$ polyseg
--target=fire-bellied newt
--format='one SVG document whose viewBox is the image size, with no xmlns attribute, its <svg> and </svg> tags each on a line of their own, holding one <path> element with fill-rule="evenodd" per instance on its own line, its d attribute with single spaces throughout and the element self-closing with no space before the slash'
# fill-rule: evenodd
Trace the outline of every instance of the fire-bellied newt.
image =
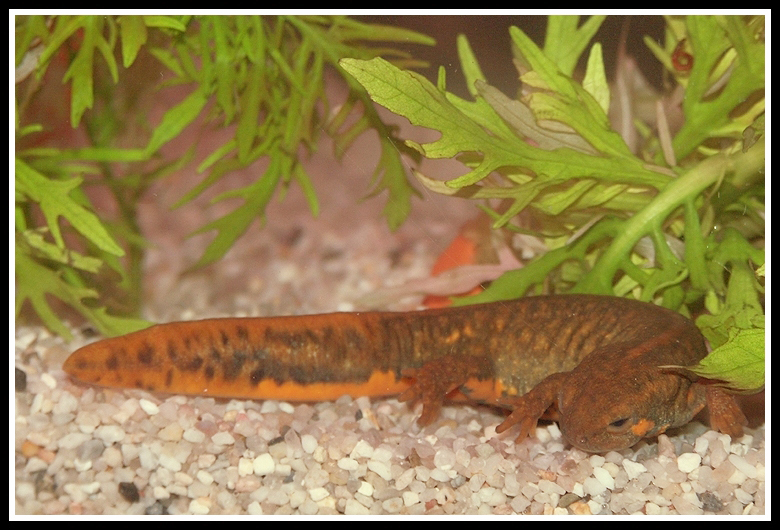
<svg viewBox="0 0 780 530">
<path fill-rule="evenodd" d="M 739 437 L 746 419 L 731 395 L 668 365 L 693 365 L 707 354 L 703 336 L 692 322 L 676 312 L 646 303 L 622 298 L 588 295 L 532 296 L 480 305 L 409 312 L 365 312 L 255 318 L 230 318 L 168 323 L 87 345 L 70 355 L 63 369 L 77 380 L 102 386 L 136 388 L 157 392 L 251 399 L 279 399 L 295 401 L 319 401 L 335 399 L 342 395 L 379 396 L 399 394 L 402 401 L 421 401 L 424 407 L 418 422 L 423 426 L 435 420 L 445 398 L 460 398 L 513 410 L 496 431 L 501 432 L 518 423 L 520 439 L 532 432 L 539 418 L 548 417 L 558 421 L 564 438 L 574 446 L 593 453 L 624 448 L 687 422 L 707 404 L 712 428 Z"/>
</svg>

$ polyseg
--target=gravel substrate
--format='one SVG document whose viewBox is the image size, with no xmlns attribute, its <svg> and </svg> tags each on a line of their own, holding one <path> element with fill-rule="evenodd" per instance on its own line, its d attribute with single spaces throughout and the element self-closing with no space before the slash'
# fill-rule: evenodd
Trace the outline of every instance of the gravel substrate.
<svg viewBox="0 0 780 530">
<path fill-rule="evenodd" d="M 532 514 L 686 514 L 765 514 L 765 442 L 763 426 L 734 441 L 695 422 L 671 435 L 641 443 L 631 449 L 594 456 L 566 446 L 555 424 L 538 428 L 535 437 L 516 444 L 514 429 L 499 436 L 493 432 L 504 416 L 495 410 L 465 406 L 446 407 L 437 422 L 422 430 L 415 424 L 416 412 L 398 401 L 343 398 L 331 403 L 294 404 L 272 401 L 230 401 L 95 388 L 70 382 L 60 368 L 69 353 L 88 341 L 86 328 L 75 329 L 76 339 L 69 344 L 39 328 L 16 327 L 15 457 L 15 514 L 213 514 Z M 165 218 L 166 208 L 151 205 L 141 211 L 147 234 L 158 243 L 145 267 L 150 278 L 146 316 L 155 321 L 232 316 L 297 314 L 354 309 L 353 301 L 381 287 L 426 276 L 436 256 L 475 210 L 429 197 L 400 232 L 391 235 L 378 214 L 378 201 L 354 206 L 372 166 L 357 164 L 362 181 L 346 178 L 318 188 L 324 210 L 315 222 L 298 196 L 268 211 L 269 226 L 242 239 L 225 261 L 198 274 L 179 275 L 198 257 L 203 245 L 184 243 L 183 236 L 204 223 L 197 215 Z M 164 189 L 156 198 L 168 204 L 181 195 Z M 389 307 L 396 310 L 416 307 L 417 300 Z M 326 167 L 324 173 L 346 170 Z"/>
</svg>

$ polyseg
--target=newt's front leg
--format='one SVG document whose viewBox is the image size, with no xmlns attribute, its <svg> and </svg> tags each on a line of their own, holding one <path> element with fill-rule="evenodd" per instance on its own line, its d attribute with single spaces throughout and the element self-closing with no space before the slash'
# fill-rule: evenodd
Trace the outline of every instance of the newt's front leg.
<svg viewBox="0 0 780 530">
<path fill-rule="evenodd" d="M 522 396 L 502 399 L 502 404 L 512 409 L 512 413 L 496 428 L 496 433 L 502 433 L 517 424 L 520 428 L 517 439 L 518 443 L 529 436 L 536 427 L 538 420 L 542 418 L 549 409 L 555 405 L 561 388 L 565 383 L 569 373 L 562 372 L 550 375 L 540 382 L 530 391 Z"/>
</svg>

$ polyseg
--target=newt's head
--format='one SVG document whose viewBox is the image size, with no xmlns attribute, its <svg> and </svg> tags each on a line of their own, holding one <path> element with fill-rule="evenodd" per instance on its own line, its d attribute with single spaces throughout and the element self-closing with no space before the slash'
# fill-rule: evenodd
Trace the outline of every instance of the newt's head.
<svg viewBox="0 0 780 530">
<path fill-rule="evenodd" d="M 597 355 L 591 355 L 570 373 L 558 396 L 559 424 L 564 438 L 574 446 L 589 452 L 603 452 L 631 447 L 643 438 L 655 437 L 670 428 L 685 425 L 704 405 L 704 389 L 681 375 L 660 369 L 658 360 L 651 355 L 632 358 L 625 345 L 614 344 L 600 350 Z"/>
</svg>

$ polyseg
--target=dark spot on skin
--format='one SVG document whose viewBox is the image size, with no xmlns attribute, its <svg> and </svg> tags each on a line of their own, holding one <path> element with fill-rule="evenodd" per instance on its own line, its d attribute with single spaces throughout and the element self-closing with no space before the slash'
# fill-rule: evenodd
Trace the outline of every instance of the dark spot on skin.
<svg viewBox="0 0 780 530">
<path fill-rule="evenodd" d="M 221 353 L 215 348 L 211 348 L 210 352 L 210 356 L 213 361 L 218 362 L 220 361 L 221 357 Z"/>
<path fill-rule="evenodd" d="M 144 365 L 148 366 L 152 364 L 154 356 L 155 351 L 153 346 L 148 343 L 144 343 L 138 351 L 137 356 L 138 362 Z"/>
<path fill-rule="evenodd" d="M 165 383 L 166 387 L 170 387 L 172 383 L 173 375 L 173 370 L 169 369 L 166 374 L 165 381 Z"/>
<path fill-rule="evenodd" d="M 261 367 L 257 369 L 252 371 L 249 375 L 250 381 L 252 385 L 257 385 L 264 377 L 264 371 Z"/>
<path fill-rule="evenodd" d="M 314 331 L 310 330 L 306 330 L 305 335 L 305 341 L 312 344 L 320 344 L 321 342 L 320 338 Z"/>
<path fill-rule="evenodd" d="M 246 361 L 247 355 L 241 352 L 235 352 L 230 360 L 223 364 L 224 377 L 229 380 L 232 380 L 238 377 Z"/>
<path fill-rule="evenodd" d="M 144 388 L 143 381 L 139 380 L 136 380 L 134 384 L 134 387 L 139 389 L 143 389 Z"/>
<path fill-rule="evenodd" d="M 241 325 L 236 327 L 236 334 L 239 340 L 242 341 L 246 342 L 248 340 L 248 336 L 249 336 L 248 330 L 245 326 Z"/>
<path fill-rule="evenodd" d="M 184 368 L 185 371 L 198 371 L 203 364 L 204 360 L 199 357 L 195 357 L 185 365 Z"/>
<path fill-rule="evenodd" d="M 170 360 L 175 364 L 178 358 L 178 352 L 176 348 L 176 346 L 173 340 L 169 340 L 167 344 L 167 353 Z"/>
<path fill-rule="evenodd" d="M 114 371 L 118 369 L 119 365 L 118 358 L 116 354 L 112 353 L 108 358 L 106 361 L 106 368 L 111 371 Z"/>
<path fill-rule="evenodd" d="M 268 351 L 263 348 L 252 351 L 250 358 L 250 362 L 260 363 L 264 362 L 269 356 Z"/>
<path fill-rule="evenodd" d="M 307 371 L 299 367 L 292 366 L 294 367 L 290 367 L 289 377 L 293 382 L 298 383 L 309 383 L 311 378 Z M 322 374 L 322 381 L 330 381 L 333 379 L 327 375 L 329 374 Z M 278 381 L 281 383 L 282 381 Z"/>
<path fill-rule="evenodd" d="M 204 373 L 207 380 L 209 381 L 213 379 L 215 374 L 215 370 L 213 366 L 209 365 L 204 369 Z"/>
<path fill-rule="evenodd" d="M 78 369 L 83 370 L 87 369 L 89 363 L 87 361 L 81 360 L 79 361 L 78 361 L 76 366 L 77 366 Z"/>
<path fill-rule="evenodd" d="M 192 341 L 190 336 L 185 336 L 183 339 L 184 347 L 185 351 L 189 351 L 190 350 Z"/>
<path fill-rule="evenodd" d="M 361 350 L 365 349 L 365 338 L 362 334 L 358 332 L 353 329 L 348 329 L 344 331 L 344 337 L 346 340 L 347 347 L 352 349 Z"/>
<path fill-rule="evenodd" d="M 230 341 L 229 335 L 223 330 L 220 330 L 220 337 L 223 347 L 227 347 Z"/>
<path fill-rule="evenodd" d="M 287 344 L 292 351 L 296 352 L 301 350 L 305 345 L 307 341 L 301 334 L 297 333 L 291 333 L 287 336 L 287 340 L 283 339 L 282 342 Z"/>
</svg>

